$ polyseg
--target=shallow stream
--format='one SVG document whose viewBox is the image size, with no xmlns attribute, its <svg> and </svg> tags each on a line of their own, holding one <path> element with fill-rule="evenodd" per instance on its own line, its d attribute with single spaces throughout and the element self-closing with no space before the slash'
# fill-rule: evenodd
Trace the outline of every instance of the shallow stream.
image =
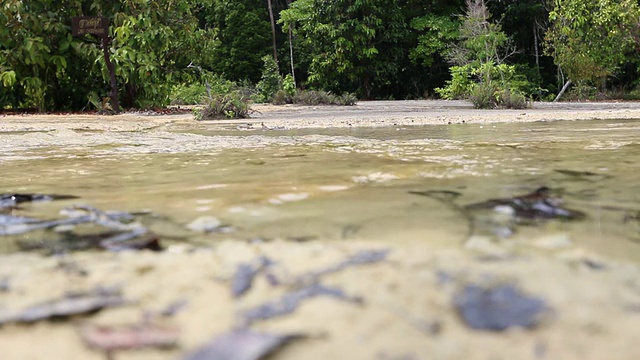
<svg viewBox="0 0 640 360">
<path fill-rule="evenodd" d="M 462 246 L 477 229 L 469 226 L 468 215 L 460 211 L 463 205 L 526 194 L 542 186 L 550 187 L 563 198 L 565 207 L 586 213 L 586 219 L 573 221 L 550 220 L 517 227 L 513 235 L 495 241 L 521 252 L 580 248 L 616 258 L 640 262 L 640 120 L 591 120 L 501 124 L 460 124 L 412 127 L 282 130 L 238 130 L 234 126 L 224 130 L 208 130 L 206 124 L 195 128 L 184 125 L 165 128 L 168 134 L 191 136 L 200 143 L 211 144 L 206 148 L 172 148 L 172 136 L 167 136 L 166 151 L 148 151 L 149 146 L 142 140 L 139 145 L 103 144 L 68 147 L 54 145 L 1 155 L 2 193 L 47 193 L 76 195 L 79 199 L 25 205 L 14 214 L 44 218 L 56 218 L 61 208 L 74 203 L 90 204 L 99 208 L 133 212 L 150 211 L 141 220 L 168 244 L 186 242 L 208 245 L 225 238 L 254 241 L 265 241 L 281 238 L 297 241 L 323 240 L 348 241 L 352 239 L 401 242 L 424 242 L 430 249 L 449 246 Z M 185 225 L 202 216 L 214 216 L 226 226 L 222 232 L 196 234 L 186 229 Z M 15 237 L 0 239 L 0 252 L 16 251 Z M 444 194 L 458 194 L 455 198 L 415 196 L 412 192 L 438 191 Z M 41 234 L 26 234 L 21 239 L 44 241 Z M 216 148 L 215 144 L 230 140 L 237 145 Z M 0 138 L 30 135 L 3 133 Z"/>
</svg>

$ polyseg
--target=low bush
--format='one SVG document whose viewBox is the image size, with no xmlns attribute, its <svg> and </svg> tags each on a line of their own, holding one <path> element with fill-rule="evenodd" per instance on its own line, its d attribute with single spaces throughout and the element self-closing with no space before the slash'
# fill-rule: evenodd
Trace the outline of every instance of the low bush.
<svg viewBox="0 0 640 360">
<path fill-rule="evenodd" d="M 581 83 L 576 83 L 571 86 L 571 88 L 565 96 L 565 99 L 569 101 L 579 101 L 592 100 L 596 100 L 596 96 L 598 92 L 596 87 L 589 84 Z"/>
<path fill-rule="evenodd" d="M 530 103 L 525 95 L 521 92 L 517 90 L 511 89 L 502 89 L 494 94 L 496 101 L 497 107 L 501 108 L 512 109 L 522 109 L 530 107 Z"/>
<path fill-rule="evenodd" d="M 471 101 L 475 108 L 482 109 L 492 109 L 497 107 L 497 103 L 495 95 L 499 89 L 492 83 L 477 83 L 472 89 L 468 96 L 468 100 Z"/>
<path fill-rule="evenodd" d="M 181 84 L 173 86 L 171 90 L 170 97 L 170 103 L 173 105 L 192 105 L 201 104 L 203 99 L 207 94 L 206 86 L 202 84 L 193 83 L 195 84 Z"/>
<path fill-rule="evenodd" d="M 299 90 L 292 94 L 284 90 L 279 90 L 274 95 L 271 102 L 275 105 L 294 104 L 313 106 L 316 105 L 338 105 L 353 106 L 357 101 L 357 97 L 353 94 L 348 93 L 341 95 L 335 95 L 324 91 L 310 90 Z"/>
<path fill-rule="evenodd" d="M 355 105 L 357 98 L 354 94 L 335 95 L 325 91 L 309 90 L 302 90 L 297 92 L 292 98 L 292 103 L 306 105 Z"/>
</svg>

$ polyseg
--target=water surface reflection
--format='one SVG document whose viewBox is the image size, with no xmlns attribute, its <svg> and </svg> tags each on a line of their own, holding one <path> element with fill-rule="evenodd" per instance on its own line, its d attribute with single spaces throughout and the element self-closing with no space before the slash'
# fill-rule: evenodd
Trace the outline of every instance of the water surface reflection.
<svg viewBox="0 0 640 360">
<path fill-rule="evenodd" d="M 201 151 L 154 154 L 130 152 L 124 154 L 103 145 L 69 150 L 53 146 L 45 150 L 33 150 L 31 160 L 3 159 L 3 192 L 65 193 L 80 196 L 82 201 L 101 208 L 134 211 L 148 209 L 159 216 L 147 219 L 155 231 L 170 238 L 206 243 L 229 237 L 243 240 L 284 238 L 296 241 L 368 239 L 400 242 L 413 241 L 425 242 L 434 247 L 463 245 L 470 234 L 467 219 L 451 204 L 431 198 L 412 195 L 410 191 L 446 190 L 461 193 L 454 203 L 461 206 L 486 200 L 521 195 L 544 185 L 561 193 L 568 207 L 587 213 L 587 220 L 572 222 L 549 221 L 536 227 L 521 227 L 507 240 L 525 249 L 549 236 L 567 238 L 566 249 L 584 248 L 615 257 L 640 261 L 639 189 L 640 157 L 640 121 L 594 121 L 493 124 L 457 124 L 442 126 L 333 129 L 313 129 L 272 131 L 208 130 L 205 125 L 172 130 L 212 138 L 254 136 L 273 138 L 297 138 L 297 142 L 211 152 Z M 233 233 L 196 235 L 185 232 L 183 225 L 202 215 L 213 215 L 235 229 Z M 54 218 L 65 203 L 42 203 L 27 206 L 18 213 Z M 8 251 L 15 248 L 4 239 L 1 248 Z"/>
</svg>

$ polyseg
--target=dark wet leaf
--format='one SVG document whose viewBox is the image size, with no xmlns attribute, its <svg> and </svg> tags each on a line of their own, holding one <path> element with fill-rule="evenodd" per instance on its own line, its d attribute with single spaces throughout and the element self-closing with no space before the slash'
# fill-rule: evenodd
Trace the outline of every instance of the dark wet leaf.
<svg viewBox="0 0 640 360">
<path fill-rule="evenodd" d="M 20 216 L 16 216 L 4 214 L 0 214 L 0 226 L 6 226 L 20 224 L 26 224 L 38 222 L 41 220 L 35 218 Z"/>
<path fill-rule="evenodd" d="M 162 250 L 158 238 L 145 227 L 135 221 L 136 217 L 130 213 L 118 211 L 103 211 L 90 206 L 82 205 L 76 205 L 64 209 L 60 212 L 64 214 L 69 218 L 65 219 L 47 220 L 26 219 L 15 218 L 3 224 L 0 217 L 0 235 L 14 235 L 39 230 L 48 230 L 62 226 L 70 226 L 66 231 L 48 232 L 39 239 L 19 240 L 16 245 L 23 251 L 42 250 L 50 254 L 63 253 L 71 251 L 84 250 L 95 248 L 105 249 L 111 251 L 136 250 L 146 249 L 156 251 Z M 75 232 L 75 225 L 86 224 L 94 229 L 90 233 L 84 232 L 79 234 Z"/>
<path fill-rule="evenodd" d="M 15 235 L 43 229 L 49 229 L 64 225 L 74 225 L 91 222 L 89 218 L 75 218 L 73 219 L 50 220 L 28 221 L 27 222 L 21 221 L 12 221 L 10 220 L 4 224 L 0 223 L 0 235 Z"/>
<path fill-rule="evenodd" d="M 10 284 L 9 277 L 3 277 L 1 278 L 0 279 L 0 292 L 6 292 L 10 291 Z"/>
<path fill-rule="evenodd" d="M 100 241 L 99 246 L 105 250 L 114 251 L 137 250 L 144 250 L 161 251 L 162 249 L 158 238 L 154 235 L 149 233 L 147 229 L 141 227 L 131 231 L 115 235 L 107 238 Z"/>
<path fill-rule="evenodd" d="M 558 197 L 552 196 L 552 190 L 547 187 L 540 187 L 535 191 L 525 195 L 502 199 L 491 199 L 484 202 L 467 205 L 465 209 L 469 210 L 488 209 L 495 209 L 499 207 L 507 207 L 513 210 L 516 219 L 521 220 L 558 219 L 571 220 L 579 220 L 585 218 L 585 214 L 579 211 L 569 209 L 562 207 L 562 200 Z"/>
<path fill-rule="evenodd" d="M 299 284 L 308 284 L 317 282 L 320 277 L 341 271 L 349 267 L 370 264 L 380 262 L 386 260 L 389 250 L 386 249 L 382 250 L 368 250 L 362 251 L 342 261 L 328 267 L 301 275 L 294 280 L 294 283 Z"/>
<path fill-rule="evenodd" d="M 303 338 L 305 336 L 298 334 L 276 334 L 257 332 L 247 329 L 239 329 L 219 336 L 209 343 L 192 353 L 184 357 L 183 360 L 257 360 L 265 357 L 292 340 Z"/>
<path fill-rule="evenodd" d="M 452 201 L 462 195 L 460 192 L 453 191 L 447 190 L 430 190 L 426 191 L 409 191 L 410 194 L 418 195 L 433 198 L 437 200 L 447 202 Z"/>
<path fill-rule="evenodd" d="M 117 326 L 108 326 L 88 325 L 82 326 L 79 330 L 80 335 L 85 343 L 92 348 L 106 351 L 125 350 L 155 347 L 156 348 L 168 348 L 176 346 L 179 340 L 180 332 L 178 328 L 151 324 L 133 324 L 135 325 Z"/>
<path fill-rule="evenodd" d="M 102 249 L 110 251 L 142 250 L 161 251 L 162 249 L 158 238 L 154 234 L 147 233 L 146 229 L 142 229 L 128 232 L 110 231 L 94 234 L 78 234 L 71 232 L 67 232 L 56 234 L 56 238 L 40 240 L 20 240 L 15 243 L 21 251 L 40 251 L 47 255 L 59 254 L 77 251 L 96 249 Z"/>
<path fill-rule="evenodd" d="M 582 260 L 583 264 L 590 269 L 596 271 L 600 271 L 605 270 L 607 269 L 607 265 L 603 262 L 596 260 L 586 258 Z"/>
<path fill-rule="evenodd" d="M 188 307 L 188 301 L 186 300 L 178 300 L 173 302 L 160 311 L 158 314 L 159 315 L 163 317 L 171 317 L 182 311 Z"/>
<path fill-rule="evenodd" d="M 299 290 L 285 294 L 283 297 L 263 304 L 248 310 L 243 313 L 243 319 L 246 324 L 250 324 L 256 321 L 264 320 L 289 314 L 296 310 L 299 305 L 305 300 L 311 298 L 319 296 L 327 296 L 342 300 L 359 304 L 363 302 L 361 298 L 347 295 L 343 290 L 338 288 L 325 286 L 320 284 L 314 284 Z"/>
<path fill-rule="evenodd" d="M 453 302 L 460 316 L 469 327 L 481 330 L 502 331 L 512 327 L 534 328 L 539 322 L 543 314 L 549 310 L 543 299 L 525 295 L 513 285 L 505 284 L 490 288 L 486 288 L 475 285 L 468 285 L 461 291 L 454 296 Z"/>
<path fill-rule="evenodd" d="M 253 282 L 255 275 L 258 273 L 259 269 L 250 264 L 239 264 L 233 277 L 231 287 L 233 297 L 236 298 L 241 296 L 249 290 Z"/>
<path fill-rule="evenodd" d="M 634 222 L 640 222 L 640 211 L 630 211 L 626 213 L 625 214 L 623 218 L 623 223 Z"/>
<path fill-rule="evenodd" d="M 613 177 L 611 175 L 601 174 L 596 173 L 589 171 L 580 171 L 564 169 L 556 169 L 555 172 L 568 176 L 575 179 L 582 180 L 600 180 Z"/>
<path fill-rule="evenodd" d="M 245 293 L 251 288 L 254 279 L 261 271 L 266 269 L 275 263 L 267 257 L 262 256 L 258 259 L 257 264 L 247 263 L 242 263 L 238 265 L 234 274 L 231 285 L 232 295 L 235 298 L 242 296 Z M 264 274 L 270 278 L 274 275 L 270 273 Z M 269 282 L 272 283 L 272 279 L 268 278 Z"/>
<path fill-rule="evenodd" d="M 51 201 L 58 200 L 62 200 L 77 199 L 77 196 L 67 195 L 43 194 L 31 194 L 13 193 L 11 194 L 0 194 L 0 208 L 10 207 L 14 207 L 19 204 L 29 202 Z"/>
<path fill-rule="evenodd" d="M 88 293 L 67 295 L 61 298 L 34 305 L 18 311 L 7 311 L 0 313 L 0 325 L 13 322 L 26 323 L 30 323 L 53 318 L 67 317 L 75 315 L 91 313 L 105 308 L 125 305 L 127 302 L 119 293 L 110 291 L 100 291 L 96 290 Z"/>
</svg>

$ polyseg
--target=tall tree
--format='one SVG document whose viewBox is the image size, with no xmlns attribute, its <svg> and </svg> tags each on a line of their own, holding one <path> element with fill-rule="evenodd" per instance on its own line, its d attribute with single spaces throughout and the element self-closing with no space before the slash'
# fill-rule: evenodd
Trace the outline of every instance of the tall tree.
<svg viewBox="0 0 640 360">
<path fill-rule="evenodd" d="M 0 76 L 2 91 L 0 105 L 15 107 L 35 106 L 41 109 L 81 109 L 87 102 L 87 95 L 92 92 L 101 97 L 108 92 L 108 74 L 104 65 L 100 41 L 88 35 L 82 38 L 71 37 L 70 17 L 83 15 L 108 17 L 110 24 L 110 35 L 113 39 L 109 50 L 116 65 L 117 76 L 123 105 L 143 107 L 160 106 L 167 104 L 169 88 L 173 81 L 180 81 L 180 72 L 186 68 L 190 60 L 204 62 L 213 47 L 215 38 L 209 30 L 198 29 L 198 22 L 192 12 L 196 5 L 196 0 L 175 0 L 168 7 L 165 1 L 99 0 L 76 0 L 72 1 L 50 0 L 30 1 L 6 0 L 0 8 L 0 23 L 8 24 L 0 29 Z"/>
<path fill-rule="evenodd" d="M 202 26 L 218 29 L 217 37 L 219 44 L 214 53 L 214 61 L 210 64 L 210 69 L 230 80 L 249 80 L 256 83 L 261 79 L 262 57 L 272 52 L 272 39 L 268 12 L 262 0 L 213 0 L 210 8 L 203 12 L 204 25 Z"/>
<path fill-rule="evenodd" d="M 281 12 L 282 21 L 286 24 L 297 24 L 294 32 L 305 50 L 310 51 L 309 82 L 315 86 L 336 91 L 359 91 L 363 97 L 371 97 L 374 91 L 388 83 L 399 70 L 399 59 L 404 56 L 405 50 L 395 45 L 399 43 L 408 30 L 408 25 L 402 13 L 399 1 L 376 0 L 364 1 L 340 0 L 296 0 L 289 9 Z"/>
<path fill-rule="evenodd" d="M 569 80 L 582 84 L 591 84 L 603 87 L 605 80 L 617 70 L 625 58 L 625 54 L 632 50 L 637 50 L 638 40 L 640 36 L 640 27 L 638 27 L 640 16 L 640 9 L 637 0 L 603 0 L 593 1 L 571 0 L 556 0 L 556 7 L 550 14 L 552 26 L 546 37 L 547 53 L 553 57 L 556 63 L 567 75 Z"/>
<path fill-rule="evenodd" d="M 272 34 L 272 35 L 273 57 L 276 63 L 278 62 L 277 47 L 276 26 L 273 9 L 271 0 L 267 0 L 269 16 L 270 18 L 270 22 Z"/>
</svg>

